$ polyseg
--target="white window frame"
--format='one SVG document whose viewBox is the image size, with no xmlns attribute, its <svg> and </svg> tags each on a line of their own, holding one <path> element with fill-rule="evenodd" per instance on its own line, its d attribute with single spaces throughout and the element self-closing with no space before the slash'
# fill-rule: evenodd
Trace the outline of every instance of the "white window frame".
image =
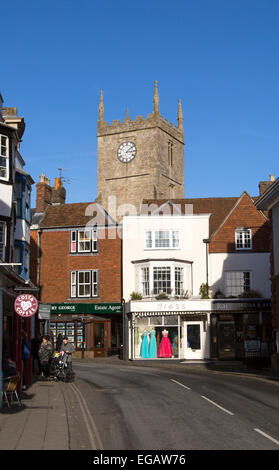
<svg viewBox="0 0 279 470">
<path fill-rule="evenodd" d="M 70 241 L 70 252 L 73 253 L 79 254 L 90 253 L 97 253 L 99 250 L 99 246 L 98 233 L 97 229 L 89 229 L 83 228 L 85 229 L 71 230 Z M 85 233 L 86 232 L 90 232 L 90 238 L 81 240 L 81 233 Z M 89 247 L 88 249 L 81 249 L 80 247 L 80 243 L 88 243 Z"/>
<path fill-rule="evenodd" d="M 141 279 L 141 290 L 143 294 L 143 297 L 150 297 L 150 267 L 148 266 L 142 266 L 140 267 Z"/>
<path fill-rule="evenodd" d="M 0 221 L 0 228 L 2 235 L 2 241 L 0 241 L 0 259 L 5 260 L 6 246 L 6 222 L 2 221 Z"/>
<path fill-rule="evenodd" d="M 252 248 L 252 233 L 251 229 L 246 229 L 242 228 L 244 229 L 236 229 L 235 232 L 235 249 L 238 250 L 251 250 Z M 248 237 L 249 242 L 249 246 L 245 246 L 247 239 L 245 236 L 245 235 L 249 234 L 249 239 Z M 240 243 L 238 242 L 241 242 L 241 246 L 239 246 Z"/>
<path fill-rule="evenodd" d="M 159 230 L 145 230 L 145 250 L 172 250 L 176 249 L 176 250 L 180 249 L 180 230 L 167 230 L 169 229 L 164 230 L 158 229 Z M 168 241 L 170 246 L 157 246 L 161 242 Z M 161 238 L 164 233 L 165 238 Z"/>
<path fill-rule="evenodd" d="M 9 180 L 9 140 L 8 136 L 4 135 L 5 134 L 0 134 L 0 179 L 7 181 Z M 6 155 L 2 155 L 2 147 L 4 147 L 4 145 L 2 145 L 2 138 L 5 138 L 6 140 L 6 146 L 5 144 L 6 151 Z M 4 167 L 1 166 L 1 158 L 5 158 L 6 160 L 6 166 Z M 6 176 L 1 176 L 1 168 L 5 168 L 6 170 Z"/>
<path fill-rule="evenodd" d="M 162 289 L 155 293 L 154 290 L 154 268 L 162 269 L 165 268 L 170 268 L 170 286 L 163 290 L 167 295 L 176 296 L 178 297 L 183 295 L 186 290 L 186 267 L 182 264 L 178 262 L 162 262 L 152 261 L 152 262 L 139 265 L 139 284 L 139 290 L 142 294 L 144 298 L 149 297 L 155 297 L 159 294 Z M 180 288 L 180 294 L 177 290 L 176 273 L 176 268 L 179 268 L 182 276 Z M 148 268 L 148 280 L 145 279 L 144 272 Z M 168 292 L 168 289 L 171 289 L 171 292 Z M 148 284 L 148 290 L 146 289 Z"/>
<path fill-rule="evenodd" d="M 236 296 L 236 297 L 250 290 L 252 290 L 252 274 L 250 270 L 233 270 L 231 271 L 226 271 L 225 274 L 225 290 L 226 296 Z M 241 274 L 249 274 L 249 286 L 245 291 L 245 289 L 240 292 L 236 293 L 230 292 L 228 290 L 228 275 L 232 275 L 230 274 L 236 274 L 234 275 Z M 244 288 L 245 286 L 245 281 L 244 283 Z M 237 287 L 236 283 L 235 286 Z"/>
<path fill-rule="evenodd" d="M 70 271 L 70 280 L 71 298 L 91 298 L 99 296 L 99 270 L 79 270 L 75 271 Z M 84 274 L 89 272 L 89 282 L 80 282 L 79 278 L 80 274 Z M 80 294 L 80 286 L 90 286 L 89 294 Z"/>
</svg>

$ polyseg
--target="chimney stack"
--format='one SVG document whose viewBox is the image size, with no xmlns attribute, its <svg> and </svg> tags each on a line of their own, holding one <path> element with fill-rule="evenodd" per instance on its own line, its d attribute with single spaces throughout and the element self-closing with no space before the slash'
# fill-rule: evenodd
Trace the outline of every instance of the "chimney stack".
<svg viewBox="0 0 279 470">
<path fill-rule="evenodd" d="M 268 189 L 270 185 L 272 185 L 275 180 L 275 175 L 271 174 L 269 176 L 269 181 L 261 181 L 259 184 L 259 192 L 260 196 Z"/>
<path fill-rule="evenodd" d="M 61 177 L 59 178 L 55 178 L 55 185 L 52 189 L 52 203 L 55 204 L 65 204 L 66 196 L 66 191 L 63 185 Z"/>
<path fill-rule="evenodd" d="M 50 180 L 43 174 L 42 173 L 40 177 L 40 181 L 36 186 L 36 191 L 37 195 L 36 200 L 36 212 L 39 213 L 44 212 L 47 207 L 52 203 L 52 190 L 49 184 L 50 184 Z"/>
</svg>

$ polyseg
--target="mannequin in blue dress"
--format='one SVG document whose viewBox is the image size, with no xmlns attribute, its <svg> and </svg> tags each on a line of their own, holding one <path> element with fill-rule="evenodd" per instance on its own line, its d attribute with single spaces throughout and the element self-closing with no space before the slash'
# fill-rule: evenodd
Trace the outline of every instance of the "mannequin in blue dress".
<svg viewBox="0 0 279 470">
<path fill-rule="evenodd" d="M 143 333 L 142 339 L 141 350 L 141 357 L 144 358 L 149 358 L 149 351 L 148 336 L 148 332 L 145 330 Z"/>
<path fill-rule="evenodd" d="M 155 329 L 152 329 L 150 333 L 150 337 L 149 352 L 149 357 L 152 358 L 157 358 L 157 348 L 156 337 L 156 333 Z"/>
</svg>

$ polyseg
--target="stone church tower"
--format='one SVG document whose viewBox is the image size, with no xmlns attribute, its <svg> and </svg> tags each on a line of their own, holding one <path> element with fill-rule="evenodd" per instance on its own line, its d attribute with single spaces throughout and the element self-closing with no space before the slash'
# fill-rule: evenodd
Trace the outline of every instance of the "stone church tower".
<svg viewBox="0 0 279 470">
<path fill-rule="evenodd" d="M 101 92 L 99 108 L 98 133 L 98 202 L 110 213 L 113 206 L 113 195 L 116 199 L 116 209 L 119 217 L 129 212 L 130 215 L 139 213 L 141 202 L 146 199 L 184 198 L 184 136 L 182 107 L 179 99 L 177 119 L 178 125 L 173 125 L 161 116 L 159 110 L 159 98 L 156 80 L 153 101 L 153 112 L 145 119 L 140 115 L 132 122 L 127 109 L 126 116 L 123 123 L 116 119 L 110 124 L 104 121 L 104 112 L 103 93 Z"/>
</svg>

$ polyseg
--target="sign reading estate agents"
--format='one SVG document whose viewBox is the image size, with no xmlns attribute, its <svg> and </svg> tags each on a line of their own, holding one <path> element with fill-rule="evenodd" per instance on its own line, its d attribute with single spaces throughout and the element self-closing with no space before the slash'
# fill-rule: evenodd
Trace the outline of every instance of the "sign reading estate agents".
<svg viewBox="0 0 279 470">
<path fill-rule="evenodd" d="M 18 296 L 17 296 L 15 300 L 14 307 L 16 313 L 20 316 L 24 318 L 28 318 L 32 316 L 37 312 L 38 308 L 38 302 L 36 298 L 33 295 L 29 294 L 22 294 Z"/>
</svg>

